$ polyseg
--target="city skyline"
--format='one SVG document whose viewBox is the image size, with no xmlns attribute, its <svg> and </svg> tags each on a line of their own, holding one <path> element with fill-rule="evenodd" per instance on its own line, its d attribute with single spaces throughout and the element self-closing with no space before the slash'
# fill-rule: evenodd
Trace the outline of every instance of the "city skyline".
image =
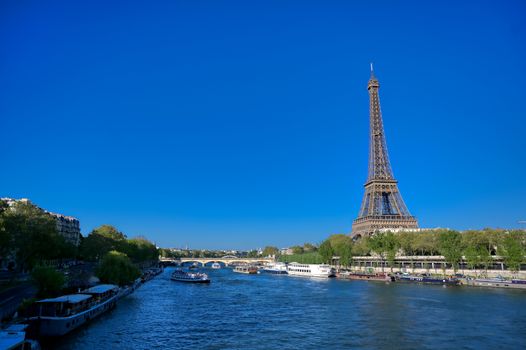
<svg viewBox="0 0 526 350">
<path fill-rule="evenodd" d="M 78 218 L 84 235 L 100 224 L 112 224 L 130 236 L 143 235 L 162 246 L 228 249 L 249 249 L 271 244 L 283 247 L 306 242 L 318 243 L 332 233 L 349 233 L 359 210 L 367 173 L 369 119 L 367 85 L 371 60 L 382 86 L 382 112 L 389 152 L 405 201 L 421 227 L 448 227 L 461 230 L 488 227 L 517 228 L 526 217 L 524 176 L 526 172 L 524 111 L 521 101 L 526 100 L 526 49 L 522 43 L 526 29 L 523 3 L 510 1 L 502 4 L 485 3 L 444 6 L 417 3 L 331 4 L 320 13 L 314 4 L 266 4 L 266 8 L 235 2 L 217 9 L 211 2 L 206 12 L 195 4 L 161 4 L 154 8 L 131 2 L 127 12 L 115 5 L 97 5 L 89 10 L 78 5 L 5 2 L 0 12 L 1 44 L 6 50 L 0 62 L 4 79 L 0 86 L 0 110 L 4 144 L 4 171 L 0 173 L 0 197 L 27 198 L 44 209 Z"/>
</svg>

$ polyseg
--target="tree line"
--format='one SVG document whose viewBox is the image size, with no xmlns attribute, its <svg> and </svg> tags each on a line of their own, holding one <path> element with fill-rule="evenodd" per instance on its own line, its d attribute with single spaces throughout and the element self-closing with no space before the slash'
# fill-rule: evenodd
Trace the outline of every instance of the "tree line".
<svg viewBox="0 0 526 350">
<path fill-rule="evenodd" d="M 99 263 L 95 271 L 96 276 L 103 282 L 121 285 L 129 284 L 141 275 L 139 267 L 148 265 L 159 260 L 159 251 L 154 244 L 143 237 L 139 237 L 128 239 L 126 235 L 110 225 L 103 225 L 93 230 L 87 237 L 82 239 L 79 249 L 79 254 L 82 259 L 86 261 L 94 261 Z"/>
<path fill-rule="evenodd" d="M 86 261 L 100 261 L 109 251 L 116 251 L 126 255 L 133 262 L 139 264 L 159 259 L 159 252 L 155 245 L 144 237 L 137 237 L 129 239 L 125 234 L 119 231 L 114 227 L 110 225 L 103 225 L 91 231 L 87 237 L 82 238 L 79 248 L 79 257 Z"/>
<path fill-rule="evenodd" d="M 350 266 L 353 256 L 367 256 L 376 255 L 393 267 L 396 256 L 428 256 L 439 255 L 444 256 L 445 261 L 456 271 L 463 259 L 471 269 L 481 268 L 488 269 L 493 262 L 493 256 L 501 256 L 509 270 L 518 271 L 521 265 L 526 262 L 526 231 L 520 230 L 503 230 L 485 229 L 483 230 L 472 230 L 461 232 L 453 230 L 434 230 L 415 232 L 404 232 L 394 233 L 389 231 L 380 233 L 354 241 L 347 235 L 341 234 L 332 235 L 325 240 L 309 253 L 305 253 L 298 249 L 293 250 L 293 255 L 279 257 L 280 261 L 294 261 L 308 263 L 331 263 L 334 257 L 338 257 L 341 266 Z"/>
<path fill-rule="evenodd" d="M 72 244 L 67 242 L 57 231 L 55 218 L 30 202 L 15 202 L 10 208 L 5 201 L 0 200 L 0 257 L 7 258 L 14 263 L 8 268 L 23 271 L 30 270 L 43 261 L 62 259 L 72 259 L 76 257 L 78 253 L 78 249 Z"/>
<path fill-rule="evenodd" d="M 158 259 L 159 252 L 154 244 L 143 237 L 137 237 L 129 239 L 126 235 L 110 225 L 103 225 L 95 229 L 86 237 L 82 236 L 78 247 L 66 241 L 64 237 L 58 233 L 56 219 L 40 208 L 30 202 L 17 201 L 10 206 L 6 201 L 0 200 L 0 257 L 12 263 L 8 268 L 13 272 L 31 271 L 33 281 L 38 288 L 38 296 L 43 297 L 59 293 L 68 282 L 63 273 L 50 266 L 66 260 L 82 260 L 96 263 L 94 271 L 101 281 L 106 283 L 125 284 L 130 282 L 140 276 L 139 267 L 150 264 Z"/>
</svg>

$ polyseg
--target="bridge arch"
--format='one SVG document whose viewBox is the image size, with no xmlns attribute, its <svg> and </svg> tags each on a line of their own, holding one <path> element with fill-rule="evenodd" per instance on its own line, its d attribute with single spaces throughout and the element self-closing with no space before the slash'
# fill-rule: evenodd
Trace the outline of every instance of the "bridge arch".
<svg viewBox="0 0 526 350">
<path fill-rule="evenodd" d="M 225 265 L 237 264 L 264 263 L 273 262 L 275 259 L 267 258 L 247 258 L 233 257 L 227 256 L 222 258 L 184 258 L 178 259 L 178 262 L 182 264 L 189 263 L 199 263 L 203 267 L 207 264 L 215 262 L 221 263 Z"/>
</svg>

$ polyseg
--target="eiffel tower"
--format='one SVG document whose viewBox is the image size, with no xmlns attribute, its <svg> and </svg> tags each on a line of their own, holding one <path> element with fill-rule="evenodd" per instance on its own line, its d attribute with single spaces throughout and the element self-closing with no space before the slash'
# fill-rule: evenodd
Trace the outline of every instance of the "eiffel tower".
<svg viewBox="0 0 526 350">
<path fill-rule="evenodd" d="M 379 229 L 417 228 L 418 224 L 416 218 L 410 214 L 403 200 L 397 185 L 398 181 L 394 178 L 388 155 L 380 107 L 379 94 L 379 82 L 376 78 L 371 63 L 371 76 L 368 83 L 368 87 L 370 102 L 370 139 L 369 160 L 368 177 L 364 186 L 365 191 L 358 217 L 353 222 L 351 236 L 356 239 L 365 236 L 369 236 Z"/>
</svg>

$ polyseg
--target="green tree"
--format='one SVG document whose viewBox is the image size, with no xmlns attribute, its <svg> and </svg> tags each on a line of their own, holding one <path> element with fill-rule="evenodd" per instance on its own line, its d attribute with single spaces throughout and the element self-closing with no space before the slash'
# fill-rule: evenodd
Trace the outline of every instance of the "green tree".
<svg viewBox="0 0 526 350">
<path fill-rule="evenodd" d="M 56 295 L 60 293 L 65 283 L 65 279 L 63 274 L 50 267 L 38 266 L 33 270 L 31 275 L 32 279 L 38 290 L 37 295 L 41 298 L 51 297 Z"/>
<path fill-rule="evenodd" d="M 121 247 L 123 248 L 123 252 L 134 262 L 140 263 L 155 260 L 157 260 L 159 256 L 159 252 L 155 245 L 144 237 L 135 237 L 137 238 L 130 239 L 125 242 L 121 242 Z"/>
<path fill-rule="evenodd" d="M 416 243 L 417 241 L 417 235 L 420 233 L 405 231 L 403 231 L 398 234 L 398 240 L 400 245 L 400 249 L 402 250 L 404 255 L 409 257 L 410 259 L 411 268 L 414 270 L 415 265 L 413 256 L 418 255 L 418 251 Z"/>
<path fill-rule="evenodd" d="M 252 250 L 248 252 L 247 257 L 250 258 L 257 258 L 259 255 L 257 250 Z"/>
<path fill-rule="evenodd" d="M 374 252 L 380 257 L 382 264 L 382 271 L 384 271 L 384 265 L 386 249 L 385 242 L 385 234 L 380 232 L 374 234 L 369 238 L 368 243 L 370 250 Z"/>
<path fill-rule="evenodd" d="M 340 264 L 345 267 L 349 266 L 353 255 L 352 254 L 352 243 L 345 243 L 338 245 L 335 249 L 335 254 L 339 256 L 340 258 Z"/>
<path fill-rule="evenodd" d="M 15 252 L 17 263 L 19 269 L 29 269 L 34 266 L 39 262 L 43 260 L 60 258 L 60 253 L 57 249 L 63 242 L 64 238 L 59 235 L 56 230 L 56 222 L 54 218 L 29 202 L 17 202 L 8 210 L 4 210 L 2 214 L 2 229 L 4 233 L 4 240 L 9 241 L 9 248 Z"/>
<path fill-rule="evenodd" d="M 80 247 L 80 254 L 84 259 L 92 261 L 98 261 L 107 253 L 113 250 L 122 252 L 128 255 L 134 260 L 141 262 L 145 259 L 153 260 L 158 257 L 157 249 L 152 243 L 141 237 L 130 240 L 128 240 L 125 234 L 119 231 L 114 227 L 110 225 L 103 225 L 91 231 L 87 237 L 82 240 Z"/>
<path fill-rule="evenodd" d="M 411 256 L 415 255 L 416 252 L 417 254 L 416 244 L 415 244 L 417 239 L 416 234 L 418 233 L 412 232 L 403 231 L 398 234 L 398 242 L 399 240 L 400 247 L 406 256 Z"/>
<path fill-rule="evenodd" d="M 511 232 L 502 237 L 500 245 L 499 253 L 503 258 L 504 262 L 511 271 L 516 272 L 520 270 L 520 267 L 524 260 L 525 251 L 521 241 L 521 233 Z"/>
<path fill-rule="evenodd" d="M 451 264 L 455 272 L 458 270 L 459 264 L 462 258 L 462 238 L 459 232 L 450 230 L 443 233 L 439 235 L 439 246 L 440 252 L 444 257 L 447 263 Z"/>
<path fill-rule="evenodd" d="M 304 252 L 307 253 L 313 252 L 317 251 L 317 247 L 313 244 L 309 243 L 304 243 L 303 248 Z"/>
<path fill-rule="evenodd" d="M 330 263 L 334 254 L 334 251 L 332 246 L 329 240 L 325 240 L 318 248 L 318 252 L 321 258 L 323 263 Z"/>
<path fill-rule="evenodd" d="M 367 256 L 369 255 L 371 250 L 370 251 L 369 237 L 363 237 L 357 241 L 353 243 L 352 250 L 352 255 L 355 256 Z"/>
<path fill-rule="evenodd" d="M 140 271 L 125 254 L 117 251 L 109 251 L 103 258 L 96 270 L 96 275 L 102 282 L 106 283 L 117 284 L 121 286 L 131 283 L 140 276 Z"/>
<path fill-rule="evenodd" d="M 304 253 L 304 248 L 301 246 L 294 246 L 292 247 L 291 247 L 293 254 L 300 254 Z"/>
<path fill-rule="evenodd" d="M 478 249 L 474 246 L 470 245 L 465 248 L 463 253 L 467 263 L 468 267 L 473 270 L 477 268 L 480 264 L 480 257 Z"/>
<path fill-rule="evenodd" d="M 6 230 L 6 228 L 4 224 L 4 220 L 3 216 L 5 211 L 8 207 L 7 202 L 0 199 L 0 256 L 4 257 L 9 254 L 10 247 L 12 243 L 12 233 Z"/>
<path fill-rule="evenodd" d="M 392 273 L 394 265 L 397 251 L 399 250 L 400 244 L 398 238 L 395 234 L 390 231 L 384 235 L 383 243 L 384 247 L 385 248 L 383 248 L 386 254 L 387 262 L 388 260 L 391 271 Z"/>
<path fill-rule="evenodd" d="M 437 237 L 439 237 L 441 233 L 433 232 L 422 232 L 416 235 L 415 234 L 414 246 L 414 250 L 419 252 L 421 256 L 422 255 L 438 255 L 440 254 L 438 241 Z"/>
<path fill-rule="evenodd" d="M 263 251 L 262 254 L 262 255 L 266 257 L 267 256 L 276 256 L 279 254 L 279 250 L 277 247 L 271 246 L 266 246 Z"/>
<path fill-rule="evenodd" d="M 369 245 L 370 249 L 379 255 L 382 261 L 382 272 L 384 269 L 384 262 L 386 258 L 392 271 L 394 265 L 396 254 L 400 246 L 400 244 L 395 234 L 389 231 L 385 233 L 376 233 L 370 237 L 369 241 Z"/>
<path fill-rule="evenodd" d="M 102 236 L 106 237 L 113 241 L 125 241 L 127 237 L 126 236 L 125 234 L 117 230 L 114 226 L 110 225 L 104 224 L 93 230 L 92 233 L 98 234 Z"/>
<path fill-rule="evenodd" d="M 478 252 L 481 265 L 485 268 L 484 269 L 485 275 L 487 275 L 487 271 L 489 267 L 493 264 L 493 259 L 490 252 L 491 246 L 487 245 L 485 245 L 478 248 Z"/>
<path fill-rule="evenodd" d="M 83 239 L 80 245 L 80 253 L 82 257 L 86 260 L 93 261 L 97 261 L 101 259 L 105 254 L 112 250 L 117 250 L 111 239 L 99 234 L 94 230 L 87 237 Z"/>
<path fill-rule="evenodd" d="M 296 255 L 283 255 L 279 256 L 278 260 L 282 262 L 294 262 L 306 264 L 319 264 L 324 262 L 318 252 L 313 252 L 309 253 L 305 253 Z"/>
<path fill-rule="evenodd" d="M 340 257 L 340 264 L 343 266 L 349 266 L 350 261 L 352 257 L 352 252 L 353 244 L 352 240 L 348 235 L 340 234 L 334 234 L 336 235 L 331 235 L 328 239 L 333 249 L 333 254 Z"/>
</svg>

